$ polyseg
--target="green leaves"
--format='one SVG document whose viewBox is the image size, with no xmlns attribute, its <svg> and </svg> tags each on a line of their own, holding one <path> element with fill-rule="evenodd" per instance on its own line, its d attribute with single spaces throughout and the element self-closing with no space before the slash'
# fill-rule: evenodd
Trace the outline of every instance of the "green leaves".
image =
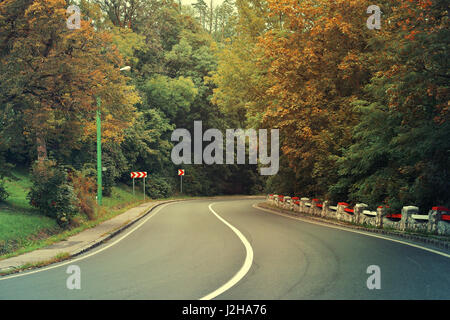
<svg viewBox="0 0 450 320">
<path fill-rule="evenodd" d="M 176 79 L 172 79 L 161 75 L 159 75 L 146 82 L 142 89 L 145 94 L 146 99 L 144 108 L 151 108 L 161 110 L 168 118 L 172 119 L 177 116 L 182 116 L 190 111 L 190 107 L 197 95 L 198 91 L 191 79 L 182 77 Z"/>
<path fill-rule="evenodd" d="M 56 165 L 54 161 L 48 161 L 37 162 L 33 167 L 31 180 L 33 185 L 27 197 L 31 205 L 37 208 L 46 215 L 57 220 L 58 224 L 64 227 L 68 226 L 73 216 L 78 212 L 77 207 L 78 200 L 73 187 L 68 181 L 68 175 L 64 167 Z"/>
<path fill-rule="evenodd" d="M 346 149 L 343 156 L 338 160 L 340 180 L 329 190 L 333 193 L 347 189 L 351 200 L 365 202 L 374 206 L 381 203 L 388 203 L 397 211 L 404 205 L 416 205 L 425 211 L 434 205 L 450 205 L 448 190 L 450 186 L 450 159 L 449 155 L 450 143 L 448 136 L 450 132 L 447 109 L 441 107 L 448 102 L 448 86 L 442 78 L 448 71 L 448 59 L 441 59 L 449 53 L 442 49 L 448 41 L 444 34 L 448 28 L 448 19 L 426 8 L 419 8 L 418 4 L 410 2 L 404 5 L 412 10 L 393 10 L 394 18 L 402 28 L 387 25 L 385 31 L 377 35 L 375 43 L 382 54 L 369 57 L 372 70 L 378 70 L 365 88 L 367 101 L 356 101 L 354 110 L 360 115 L 360 123 L 354 128 L 352 145 Z M 411 17 L 411 12 L 421 13 Z M 419 17 L 428 18 L 428 23 Z M 439 5 L 440 1 L 436 1 L 432 5 Z"/>
<path fill-rule="evenodd" d="M 120 53 L 124 59 L 126 65 L 135 65 L 138 63 L 138 59 L 135 55 L 135 51 L 139 50 L 144 54 L 147 50 L 145 43 L 145 37 L 130 30 L 125 28 L 113 27 L 112 30 L 112 41 L 117 47 Z"/>
</svg>

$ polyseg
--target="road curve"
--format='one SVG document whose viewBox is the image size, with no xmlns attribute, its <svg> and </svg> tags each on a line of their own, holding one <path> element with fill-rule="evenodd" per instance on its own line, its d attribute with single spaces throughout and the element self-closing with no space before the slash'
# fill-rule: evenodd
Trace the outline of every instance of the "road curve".
<svg viewBox="0 0 450 320">
<path fill-rule="evenodd" d="M 137 225 L 91 252 L 72 260 L 37 271 L 22 274 L 18 276 L 0 277 L 0 299 L 199 299 L 204 298 L 229 299 L 447 299 L 450 295 L 450 258 L 399 243 L 287 218 L 257 209 L 252 206 L 262 200 L 234 199 L 219 201 L 203 200 L 173 203 L 158 208 Z M 81 290 L 67 290 L 66 282 L 69 275 L 65 272 L 70 265 L 77 265 L 81 271 Z M 379 266 L 381 271 L 381 290 L 368 290 L 367 285 L 367 268 L 372 265 Z"/>
</svg>

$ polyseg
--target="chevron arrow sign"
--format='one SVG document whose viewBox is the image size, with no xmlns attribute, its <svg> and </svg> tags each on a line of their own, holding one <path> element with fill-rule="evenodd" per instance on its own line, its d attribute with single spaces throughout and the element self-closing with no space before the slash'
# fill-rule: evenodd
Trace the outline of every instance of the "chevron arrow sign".
<svg viewBox="0 0 450 320">
<path fill-rule="evenodd" d="M 147 176 L 147 172 L 132 172 L 131 174 L 131 178 L 135 179 L 136 178 L 146 178 Z"/>
</svg>

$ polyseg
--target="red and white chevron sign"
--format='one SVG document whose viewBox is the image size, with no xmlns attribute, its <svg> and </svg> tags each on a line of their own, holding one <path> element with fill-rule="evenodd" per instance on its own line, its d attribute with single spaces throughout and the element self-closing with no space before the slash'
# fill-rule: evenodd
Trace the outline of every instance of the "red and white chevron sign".
<svg viewBox="0 0 450 320">
<path fill-rule="evenodd" d="M 131 174 L 131 178 L 133 179 L 138 178 L 146 178 L 147 176 L 147 172 L 132 172 Z"/>
<path fill-rule="evenodd" d="M 179 177 L 180 176 L 184 176 L 185 174 L 185 170 L 183 169 L 179 169 L 178 172 Z"/>
</svg>

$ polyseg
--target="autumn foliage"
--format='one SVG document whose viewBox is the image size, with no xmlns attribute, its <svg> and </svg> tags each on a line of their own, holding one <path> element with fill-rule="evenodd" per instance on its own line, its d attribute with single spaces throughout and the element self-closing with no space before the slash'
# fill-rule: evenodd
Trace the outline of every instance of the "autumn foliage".
<svg viewBox="0 0 450 320">
<path fill-rule="evenodd" d="M 111 195 L 116 182 L 130 183 L 129 171 L 149 171 L 153 197 L 169 196 L 178 190 L 176 168 L 170 159 L 171 133 L 175 128 L 193 129 L 194 121 L 202 120 L 205 128 L 279 128 L 282 152 L 279 174 L 265 180 L 257 175 L 257 166 L 187 166 L 185 193 L 196 195 L 262 192 L 263 185 L 270 192 L 327 198 L 332 201 L 363 202 L 375 207 L 383 203 L 396 210 L 405 205 L 417 205 L 424 209 L 437 205 L 450 205 L 449 72 L 449 38 L 448 0 L 381 0 L 376 3 L 381 8 L 381 29 L 369 29 L 367 8 L 375 3 L 365 0 L 235 0 L 235 7 L 227 0 L 214 10 L 204 1 L 198 1 L 194 7 L 182 7 L 174 0 L 119 1 L 115 7 L 111 1 L 78 1 L 82 11 L 81 28 L 74 31 L 66 27 L 68 0 L 3 0 L 0 4 L 0 177 L 8 162 L 29 167 L 37 159 L 44 163 L 48 158 L 86 174 L 72 177 L 79 209 L 91 217 L 88 187 L 96 173 L 96 125 L 97 99 L 101 100 L 103 188 L 105 196 Z M 132 72 L 119 72 L 124 65 L 132 66 Z"/>
<path fill-rule="evenodd" d="M 230 104 L 224 97 L 226 92 L 237 92 L 242 107 L 237 111 L 246 114 L 248 123 L 253 124 L 257 113 L 257 126 L 281 129 L 283 155 L 280 176 L 268 179 L 268 191 L 313 196 L 319 195 L 334 200 L 364 202 L 374 206 L 386 202 L 396 209 L 413 204 L 426 208 L 438 203 L 449 203 L 449 139 L 445 137 L 450 133 L 448 121 L 449 92 L 448 87 L 449 72 L 448 57 L 449 40 L 448 7 L 443 0 L 387 0 L 378 2 L 382 12 L 381 30 L 371 30 L 366 27 L 367 8 L 374 3 L 369 1 L 327 0 L 269 0 L 265 1 L 251 1 L 253 6 L 240 8 L 240 14 L 250 16 L 248 10 L 265 13 L 263 26 L 255 20 L 251 28 L 243 28 L 219 63 L 219 72 L 215 74 L 216 91 L 215 102 L 232 112 Z M 258 40 L 248 53 L 249 46 L 237 47 L 237 43 L 255 34 L 256 29 L 259 33 Z M 241 72 L 244 76 L 240 82 L 235 75 L 233 83 L 229 74 Z M 240 56 L 252 57 L 241 61 L 235 58 Z M 261 81 L 247 81 L 253 77 Z"/>
<path fill-rule="evenodd" d="M 120 141 L 123 137 L 123 132 L 133 121 L 133 105 L 140 100 L 133 88 L 127 85 L 126 78 L 118 69 L 123 65 L 123 61 L 108 32 L 95 31 L 89 20 L 81 20 L 81 29 L 71 30 L 66 27 L 66 0 L 28 1 L 28 5 L 18 6 L 18 1 L 7 0 L 0 4 L 2 32 L 0 37 L 2 46 L 1 67 L 2 96 L 7 98 L 6 105 L 22 115 L 24 134 L 34 138 L 43 158 L 47 157 L 47 145 L 49 141 L 62 140 L 75 145 L 82 143 L 85 138 L 95 133 L 96 96 L 103 100 L 102 109 L 104 120 L 104 139 Z"/>
</svg>

